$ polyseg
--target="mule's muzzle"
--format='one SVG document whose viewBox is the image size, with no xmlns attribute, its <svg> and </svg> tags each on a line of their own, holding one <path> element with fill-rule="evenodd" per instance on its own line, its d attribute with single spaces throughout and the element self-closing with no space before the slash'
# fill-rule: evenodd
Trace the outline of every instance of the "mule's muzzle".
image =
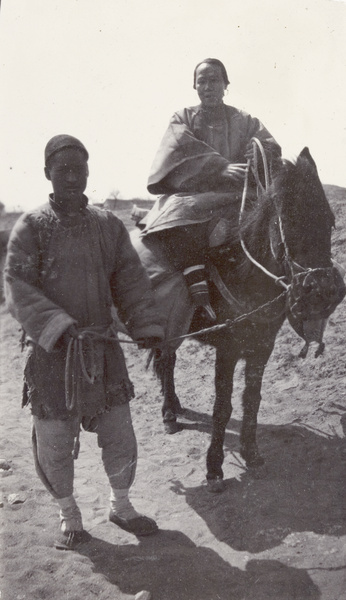
<svg viewBox="0 0 346 600">
<path fill-rule="evenodd" d="M 335 267 L 323 269 L 316 269 L 295 275 L 288 292 L 288 307 L 287 316 L 291 325 L 298 335 L 305 340 L 305 345 L 299 355 L 305 359 L 310 343 L 315 342 L 319 345 L 315 355 L 318 356 L 324 351 L 323 335 L 328 318 L 343 299 L 346 293 L 346 289 L 341 271 Z"/>
<path fill-rule="evenodd" d="M 292 280 L 288 295 L 288 308 L 294 320 L 303 321 L 328 318 L 334 311 L 337 306 L 343 299 L 346 293 L 346 287 L 342 276 L 339 270 L 335 266 L 328 268 L 322 268 L 314 269 L 295 275 Z"/>
</svg>

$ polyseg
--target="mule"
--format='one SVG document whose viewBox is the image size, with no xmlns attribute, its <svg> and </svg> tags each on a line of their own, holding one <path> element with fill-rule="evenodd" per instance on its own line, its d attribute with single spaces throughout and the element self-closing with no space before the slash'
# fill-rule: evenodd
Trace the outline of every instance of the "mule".
<svg viewBox="0 0 346 600">
<path fill-rule="evenodd" d="M 331 259 L 331 236 L 335 221 L 309 150 L 305 148 L 294 162 L 282 161 L 268 189 L 254 202 L 243 211 L 240 220 L 236 219 L 227 245 L 213 249 L 209 259 L 210 297 L 219 325 L 210 327 L 197 338 L 216 347 L 215 378 L 216 397 L 213 412 L 211 441 L 207 454 L 207 480 L 211 491 L 221 491 L 223 487 L 223 447 L 226 427 L 231 416 L 233 380 L 236 364 L 242 358 L 245 362 L 245 385 L 242 397 L 243 415 L 240 437 L 240 453 L 248 467 L 257 468 L 265 463 L 259 451 L 256 439 L 257 417 L 261 399 L 261 388 L 264 371 L 273 350 L 276 337 L 286 317 L 306 343 L 305 354 L 311 341 L 318 341 L 317 355 L 323 351 L 322 335 L 326 320 L 345 295 L 345 286 L 341 275 Z M 185 320 L 181 313 L 184 305 L 181 286 L 179 296 L 181 311 L 170 310 L 167 320 L 166 346 L 154 351 L 154 366 L 161 381 L 164 399 L 162 409 L 163 421 L 169 434 L 181 430 L 177 418 L 182 409 L 174 387 L 175 351 L 182 342 L 181 335 L 202 328 L 204 323 L 201 315 L 185 308 Z M 145 238 L 136 247 L 140 255 L 147 250 Z M 157 285 L 153 282 L 156 291 L 160 290 L 160 281 Z"/>
</svg>

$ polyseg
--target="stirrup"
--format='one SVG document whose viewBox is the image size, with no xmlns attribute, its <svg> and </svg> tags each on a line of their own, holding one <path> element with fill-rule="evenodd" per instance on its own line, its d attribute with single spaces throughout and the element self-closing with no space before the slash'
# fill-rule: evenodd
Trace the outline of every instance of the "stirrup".
<svg viewBox="0 0 346 600">
<path fill-rule="evenodd" d="M 198 306 L 202 306 L 212 321 L 216 321 L 217 319 L 216 314 L 213 309 L 209 301 L 207 304 L 201 304 Z"/>
</svg>

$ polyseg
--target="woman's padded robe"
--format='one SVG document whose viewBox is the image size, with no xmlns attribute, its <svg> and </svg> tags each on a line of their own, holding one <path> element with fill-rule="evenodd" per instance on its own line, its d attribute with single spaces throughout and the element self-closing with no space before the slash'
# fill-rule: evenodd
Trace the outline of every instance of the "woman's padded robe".
<svg viewBox="0 0 346 600">
<path fill-rule="evenodd" d="M 154 160 L 148 182 L 148 191 L 153 194 L 162 194 L 145 220 L 145 227 L 143 234 L 177 226 L 206 222 L 216 217 L 224 217 L 232 203 L 241 199 L 243 183 L 236 185 L 220 175 L 224 168 L 230 163 L 246 163 L 245 152 L 252 137 L 257 137 L 263 145 L 269 162 L 280 156 L 281 152 L 279 145 L 260 121 L 247 113 L 231 106 L 223 104 L 215 109 L 205 110 L 200 105 L 183 109 L 175 113 L 172 118 Z"/>
<path fill-rule="evenodd" d="M 10 238 L 5 269 L 5 287 L 7 303 L 11 313 L 23 327 L 30 347 L 24 378 L 24 402 L 30 402 L 33 414 L 41 418 L 67 418 L 77 411 L 67 411 L 65 397 L 65 363 L 67 347 L 60 337 L 72 323 L 79 328 L 95 329 L 106 334 L 113 322 L 112 309 L 114 304 L 131 337 L 137 339 L 155 336 L 163 338 L 162 323 L 156 309 L 150 282 L 130 241 L 128 233 L 122 222 L 111 212 L 88 206 L 85 196 L 85 205 L 77 216 L 70 217 L 53 208 L 54 201 L 34 211 L 24 214 L 15 225 Z M 96 379 L 93 385 L 83 380 L 82 406 L 78 408 L 83 415 L 91 417 L 114 404 L 128 402 L 133 395 L 133 388 L 128 376 L 123 354 L 118 341 L 108 342 L 96 342 L 92 353 L 96 362 Z"/>
</svg>

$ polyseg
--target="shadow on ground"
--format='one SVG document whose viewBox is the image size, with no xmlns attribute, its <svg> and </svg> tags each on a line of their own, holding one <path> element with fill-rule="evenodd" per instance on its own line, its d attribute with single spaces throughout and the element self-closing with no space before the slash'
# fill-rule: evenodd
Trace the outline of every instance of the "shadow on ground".
<svg viewBox="0 0 346 600">
<path fill-rule="evenodd" d="M 161 530 L 157 535 L 144 539 L 137 545 L 115 546 L 95 537 L 91 542 L 80 547 L 79 553 L 88 557 L 93 564 L 95 572 L 100 573 L 112 584 L 117 586 L 124 593 L 133 594 L 144 589 L 151 591 L 153 598 L 161 600 L 303 600 L 317 600 L 320 596 L 318 589 L 305 570 L 288 567 L 275 560 L 252 560 L 247 563 L 245 571 L 231 566 L 212 550 L 204 547 L 198 547 L 187 537 L 179 531 Z"/>
<path fill-rule="evenodd" d="M 224 466 L 225 476 L 225 492 L 216 495 L 209 492 L 205 486 L 184 487 L 180 481 L 173 481 L 172 489 L 178 494 L 185 495 L 186 501 L 204 520 L 216 538 L 237 550 L 257 553 L 279 545 L 288 534 L 299 532 L 313 532 L 317 534 L 342 535 L 346 533 L 346 508 L 344 500 L 346 492 L 346 439 L 329 435 L 298 423 L 280 426 L 258 425 L 258 445 L 266 463 L 265 471 L 246 470 L 238 454 L 240 422 L 231 418 L 227 429 L 224 444 L 226 459 Z M 211 416 L 193 411 L 185 411 L 184 419 L 192 422 L 183 424 L 184 429 L 195 429 L 211 433 Z M 237 477 L 227 480 L 227 473 L 233 456 L 238 466 Z"/>
</svg>

